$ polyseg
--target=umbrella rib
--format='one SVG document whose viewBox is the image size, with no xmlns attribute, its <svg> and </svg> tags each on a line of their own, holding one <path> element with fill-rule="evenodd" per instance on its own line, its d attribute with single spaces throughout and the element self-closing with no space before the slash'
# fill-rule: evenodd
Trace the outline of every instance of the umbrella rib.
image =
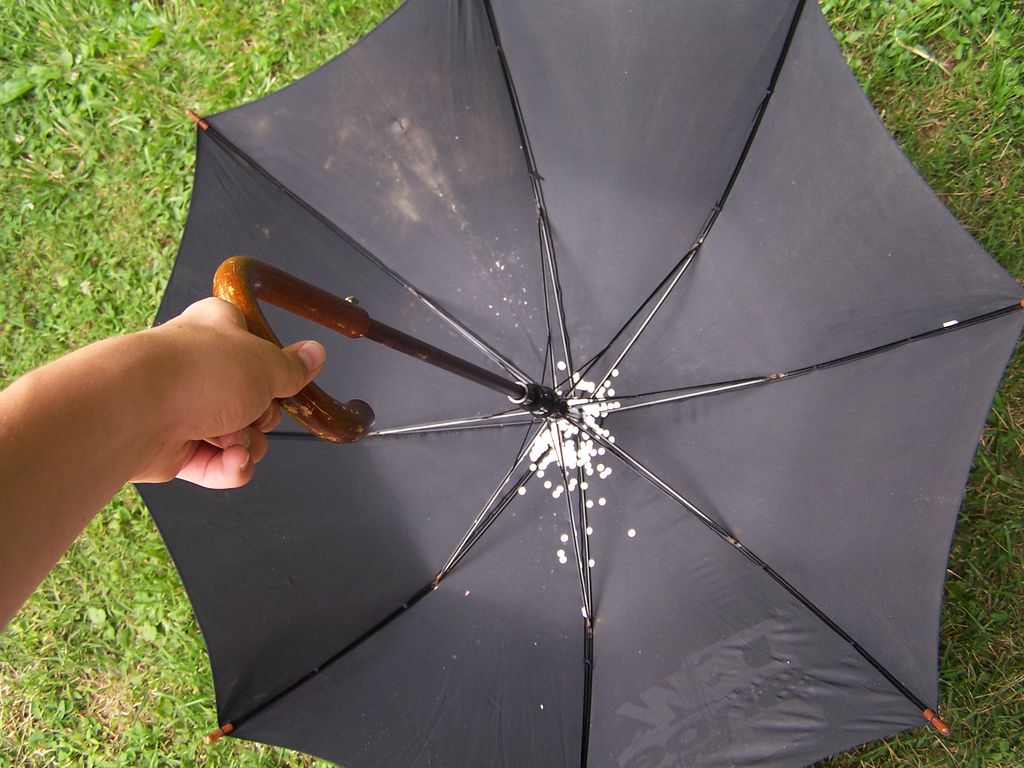
<svg viewBox="0 0 1024 768">
<path fill-rule="evenodd" d="M 302 677 L 243 714 L 223 724 L 215 731 L 206 737 L 208 741 L 214 740 L 222 735 L 235 731 L 246 722 L 287 696 L 322 672 L 331 665 L 361 645 L 415 605 L 434 590 L 434 584 L 426 584 L 398 607 L 335 654 L 328 658 Z"/>
<path fill-rule="evenodd" d="M 366 434 L 365 438 L 403 437 L 401 436 L 467 431 L 485 429 L 495 429 L 518 426 L 529 426 L 538 422 L 536 418 L 531 418 L 524 412 L 519 412 L 466 419 L 428 423 L 378 430 Z M 320 437 L 308 432 L 271 432 L 266 434 L 267 439 L 321 441 Z M 529 420 L 517 421 L 512 420 L 514 416 L 522 416 Z"/>
<path fill-rule="evenodd" d="M 588 764 L 589 743 L 592 714 L 593 686 L 594 656 L 594 634 L 592 622 L 587 621 L 584 625 L 584 687 L 583 694 L 584 698 L 583 721 L 581 744 L 581 758 L 580 762 L 581 768 L 587 768 Z"/>
<path fill-rule="evenodd" d="M 585 363 L 575 375 L 579 381 L 583 379 L 600 359 L 609 351 L 637 318 L 641 315 L 643 308 L 658 297 L 671 281 L 673 289 L 681 274 L 681 270 L 685 270 L 699 249 L 695 244 L 684 255 L 643 301 L 613 336 L 611 340 Z M 562 380 L 560 387 L 575 377 L 571 375 Z M 644 321 L 644 329 L 653 316 L 653 313 Z M 609 371 L 613 369 L 618 366 L 610 366 Z M 571 393 L 578 388 L 573 386 Z M 668 295 L 666 290 L 663 300 Z M 677 278 L 673 283 L 673 277 Z"/>
<path fill-rule="evenodd" d="M 807 0 L 799 0 L 773 71 L 764 95 L 755 113 L 749 133 L 723 193 L 712 209 L 706 222 L 695 244 L 699 247 L 707 237 L 724 206 L 736 182 L 755 139 L 771 98 L 773 94 L 792 43 Z"/>
<path fill-rule="evenodd" d="M 479 539 L 517 494 L 519 488 L 524 486 L 532 476 L 532 471 L 525 472 L 499 501 L 494 508 L 488 511 L 514 473 L 516 468 L 529 453 L 529 446 L 545 427 L 541 426 L 532 436 L 528 433 L 520 447 L 518 457 L 490 498 L 448 563 L 429 584 L 420 589 L 398 607 L 365 632 L 296 681 L 245 713 L 231 721 L 223 724 L 208 738 L 215 738 L 224 733 L 230 733 L 256 715 L 294 691 L 384 628 L 430 593 L 436 590 L 440 581 Z"/>
<path fill-rule="evenodd" d="M 589 546 L 586 529 L 581 507 L 580 523 L 578 527 L 573 510 L 569 490 L 569 483 L 564 454 L 564 447 L 558 425 L 552 422 L 548 425 L 552 435 L 552 445 L 557 457 L 557 461 L 563 480 L 563 487 L 565 491 L 565 503 L 573 538 L 574 551 L 577 563 L 583 606 L 584 619 L 588 623 L 592 623 L 592 610 L 589 565 Z"/>
<path fill-rule="evenodd" d="M 651 470 L 622 448 L 595 432 L 590 432 L 582 422 L 569 418 L 572 423 L 615 455 L 634 471 L 678 504 L 687 510 L 714 533 L 765 573 L 842 639 L 890 683 L 901 694 L 920 709 L 925 719 L 930 721 L 934 714 L 927 704 L 916 695 L 820 608 L 755 553 L 745 546 L 722 526 L 702 511 Z"/>
<path fill-rule="evenodd" d="M 731 391 L 793 378 L 836 367 L 894 350 L 900 347 L 994 320 L 1024 309 L 1024 304 L 1016 303 L 960 321 L 952 321 L 939 327 L 895 341 L 812 365 L 785 372 L 779 372 L 746 379 L 739 379 L 689 387 L 657 391 L 616 397 L 615 401 L 620 404 L 614 410 L 621 412 Z M 657 398 L 652 400 L 632 402 L 643 398 Z M 587 404 L 591 400 L 573 402 Z"/>
<path fill-rule="evenodd" d="M 737 161 L 722 193 L 713 206 L 699 234 L 689 249 L 666 276 L 615 334 L 605 347 L 592 357 L 583 368 L 581 378 L 612 348 L 641 313 L 642 309 L 661 294 L 657 301 L 633 336 L 601 379 L 596 388 L 603 386 L 611 375 L 611 371 L 617 368 L 662 306 L 702 247 L 733 188 L 753 144 L 770 100 L 773 94 L 793 40 L 806 0 L 799 0 L 764 95 L 759 103 L 746 139 Z"/>
<path fill-rule="evenodd" d="M 691 248 L 658 288 L 661 293 L 656 302 L 613 363 L 606 367 L 606 371 L 597 384 L 596 389 L 602 388 L 612 376 L 612 371 L 616 369 L 643 333 L 679 282 L 693 261 L 700 249 L 700 243 Z M 639 313 L 639 309 L 623 329 L 628 326 Z M 667 280 L 667 286 L 662 289 Z"/>
<path fill-rule="evenodd" d="M 545 319 L 547 329 L 546 358 L 546 365 L 550 372 L 552 385 L 556 380 L 556 375 L 557 368 L 555 357 L 554 345 L 552 341 L 552 330 L 550 301 L 548 292 L 547 269 L 545 269 L 545 259 L 546 253 L 542 257 L 542 275 L 544 295 Z M 544 253 L 543 240 L 543 235 L 541 235 L 542 239 L 542 245 L 541 249 Z"/>
<path fill-rule="evenodd" d="M 558 323 L 559 335 L 562 345 L 563 359 L 568 371 L 573 371 L 571 350 L 564 310 L 562 290 L 559 278 L 553 242 L 551 237 L 546 208 L 544 206 L 543 193 L 537 181 L 541 221 L 541 230 L 543 234 L 544 250 L 548 267 L 547 273 L 550 278 L 552 294 L 555 305 L 555 312 Z M 551 372 L 553 384 L 556 376 L 557 367 L 553 363 Z M 547 321 L 550 329 L 550 320 Z"/>
<path fill-rule="evenodd" d="M 581 749 L 580 768 L 587 768 L 592 706 L 594 644 L 592 587 L 590 567 L 589 529 L 586 508 L 586 498 L 583 480 L 584 476 L 582 467 L 577 466 L 577 501 L 579 509 L 579 525 L 574 514 L 569 489 L 570 485 L 566 468 L 565 448 L 561 432 L 557 424 L 552 421 L 548 427 L 552 434 L 551 442 L 562 475 L 565 501 L 578 569 L 583 604 L 584 642 L 584 660 L 583 712 L 581 727 Z"/>
<path fill-rule="evenodd" d="M 448 560 L 435 577 L 435 586 L 451 571 L 490 526 L 518 492 L 519 488 L 524 487 L 532 475 L 532 470 L 525 473 L 516 481 L 510 491 L 499 501 L 497 506 L 492 508 L 522 462 L 529 455 L 534 439 L 546 428 L 543 424 L 531 434 L 529 430 L 521 445 L 516 458 L 481 509 L 471 525 L 453 551 Z"/>
<path fill-rule="evenodd" d="M 631 395 L 614 398 L 619 405 L 614 409 L 620 412 L 690 399 L 749 387 L 767 382 L 775 379 L 765 376 L 748 379 L 672 390 L 660 392 Z M 663 395 L 653 400 L 631 403 L 627 401 L 659 395 Z M 783 375 L 777 375 L 776 378 L 783 378 Z"/>
<path fill-rule="evenodd" d="M 542 272 L 545 276 L 544 285 L 546 317 L 548 328 L 550 357 L 551 314 L 548 302 L 548 291 L 547 276 L 551 282 L 551 294 L 555 307 L 555 311 L 564 360 L 568 370 L 572 371 L 571 349 L 564 309 L 563 295 L 559 278 L 552 234 L 542 184 L 543 179 L 538 170 L 535 157 L 526 126 L 521 106 L 501 40 L 491 0 L 483 0 L 513 113 L 534 195 L 542 259 Z M 556 376 L 556 369 L 552 360 L 552 384 Z"/>
<path fill-rule="evenodd" d="M 367 433 L 366 437 L 384 437 L 450 431 L 457 431 L 470 428 L 483 428 L 526 425 L 536 423 L 537 419 L 519 408 L 489 415 L 416 424 L 399 427 L 384 428 Z M 508 421 L 517 417 L 524 417 L 526 421 Z"/>
<path fill-rule="evenodd" d="M 584 641 L 584 660 L 583 713 L 582 722 L 580 767 L 587 768 L 591 722 L 594 660 L 593 603 L 592 583 L 590 567 L 589 526 L 586 503 L 586 494 L 584 486 L 584 473 L 582 467 L 577 466 L 577 502 L 579 510 L 579 523 L 578 527 L 573 514 L 566 464 L 563 458 L 564 448 L 560 431 L 556 425 L 552 423 L 551 427 L 557 438 L 552 442 L 556 449 L 560 468 L 562 473 L 566 499 L 566 504 L 579 571 L 583 599 Z"/>
<path fill-rule="evenodd" d="M 531 382 L 530 377 L 504 355 L 471 330 L 448 310 L 425 294 L 400 274 L 388 266 L 344 230 L 315 207 L 286 186 L 269 171 L 211 124 L 203 130 L 223 147 L 243 161 L 282 192 L 288 196 L 373 265 L 404 288 L 413 296 L 443 320 L 493 362 L 524 384 Z"/>
<path fill-rule="evenodd" d="M 446 564 L 436 576 L 433 584 L 434 588 L 451 572 L 493 524 L 518 493 L 519 489 L 526 486 L 534 474 L 530 471 L 525 471 L 501 497 L 493 508 L 489 507 L 496 495 L 495 495 L 478 517 Z"/>
</svg>

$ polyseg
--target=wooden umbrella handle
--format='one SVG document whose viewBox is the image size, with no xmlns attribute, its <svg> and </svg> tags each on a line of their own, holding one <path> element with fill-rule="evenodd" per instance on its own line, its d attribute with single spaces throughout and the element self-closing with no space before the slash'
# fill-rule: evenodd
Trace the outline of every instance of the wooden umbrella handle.
<svg viewBox="0 0 1024 768">
<path fill-rule="evenodd" d="M 367 312 L 362 308 L 261 261 L 243 256 L 234 256 L 224 261 L 216 272 L 213 283 L 214 295 L 233 304 L 243 312 L 250 332 L 281 346 L 280 342 L 268 323 L 256 299 L 262 300 L 352 338 L 359 338 L 365 335 L 371 321 Z M 374 415 L 370 406 L 361 400 L 337 401 L 311 382 L 295 396 L 281 400 L 281 405 L 292 417 L 313 434 L 328 441 L 343 443 L 355 442 L 363 437 L 374 421 Z"/>
</svg>

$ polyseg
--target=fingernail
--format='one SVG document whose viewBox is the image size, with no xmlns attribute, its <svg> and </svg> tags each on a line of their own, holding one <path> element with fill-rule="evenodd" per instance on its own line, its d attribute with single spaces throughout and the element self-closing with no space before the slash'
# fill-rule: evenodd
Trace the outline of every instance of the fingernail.
<svg viewBox="0 0 1024 768">
<path fill-rule="evenodd" d="M 297 353 L 306 365 L 308 371 L 312 373 L 320 369 L 324 363 L 326 358 L 326 353 L 322 345 L 315 341 L 308 341 L 298 348 Z"/>
<path fill-rule="evenodd" d="M 244 459 L 239 466 L 240 470 L 244 471 L 248 469 L 251 463 L 251 456 L 248 450 L 246 450 Z"/>
</svg>

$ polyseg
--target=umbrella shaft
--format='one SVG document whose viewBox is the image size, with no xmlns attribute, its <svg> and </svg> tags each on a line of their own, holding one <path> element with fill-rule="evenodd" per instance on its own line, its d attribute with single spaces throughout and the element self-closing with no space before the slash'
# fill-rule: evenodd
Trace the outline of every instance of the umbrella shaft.
<svg viewBox="0 0 1024 768">
<path fill-rule="evenodd" d="M 517 402 L 527 396 L 527 388 L 521 384 L 482 368 L 382 323 L 371 319 L 364 337 L 439 368 L 504 394 Z"/>
</svg>

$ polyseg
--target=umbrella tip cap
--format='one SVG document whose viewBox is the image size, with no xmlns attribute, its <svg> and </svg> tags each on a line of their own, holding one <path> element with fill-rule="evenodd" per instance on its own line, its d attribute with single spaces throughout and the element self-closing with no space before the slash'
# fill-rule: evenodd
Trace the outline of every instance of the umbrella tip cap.
<svg viewBox="0 0 1024 768">
<path fill-rule="evenodd" d="M 195 111 L 188 109 L 186 113 L 190 120 L 196 124 L 200 128 L 204 131 L 208 129 L 209 125 L 206 121 L 199 116 Z"/>
<path fill-rule="evenodd" d="M 218 740 L 223 736 L 230 734 L 234 729 L 233 724 L 229 722 L 208 733 L 204 738 L 205 744 L 212 744 Z"/>
<path fill-rule="evenodd" d="M 924 719 L 932 725 L 938 732 L 944 736 L 948 736 L 951 735 L 951 729 L 932 709 L 925 709 L 922 713 Z"/>
</svg>

